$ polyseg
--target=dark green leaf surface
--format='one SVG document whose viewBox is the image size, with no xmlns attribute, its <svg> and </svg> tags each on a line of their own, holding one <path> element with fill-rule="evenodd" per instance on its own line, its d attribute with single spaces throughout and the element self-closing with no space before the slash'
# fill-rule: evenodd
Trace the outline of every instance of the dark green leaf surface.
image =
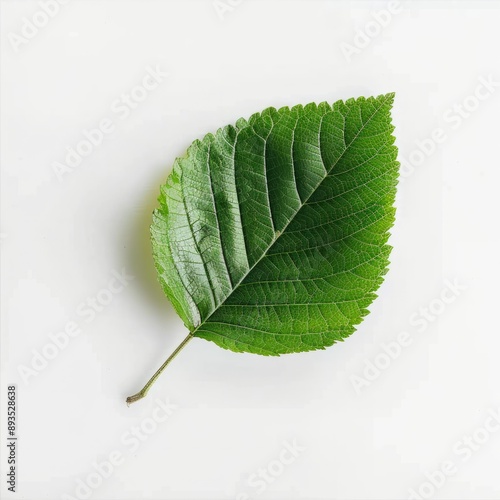
<svg viewBox="0 0 500 500">
<path fill-rule="evenodd" d="M 233 351 L 272 355 L 324 348 L 350 335 L 366 314 L 387 269 L 390 246 L 386 244 L 394 218 L 394 202 L 398 171 L 390 114 L 394 94 L 379 97 L 276 109 L 271 108 L 207 136 L 191 145 L 185 158 L 176 159 L 172 173 L 161 190 L 159 209 L 155 210 L 151 231 L 155 263 L 163 289 L 193 336 L 204 338 Z"/>
</svg>

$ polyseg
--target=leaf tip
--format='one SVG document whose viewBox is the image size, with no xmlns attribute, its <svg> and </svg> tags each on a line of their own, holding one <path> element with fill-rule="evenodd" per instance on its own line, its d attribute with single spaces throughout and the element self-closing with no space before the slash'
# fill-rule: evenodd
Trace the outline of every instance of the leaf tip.
<svg viewBox="0 0 500 500">
<path fill-rule="evenodd" d="M 390 92 L 386 94 L 383 97 L 391 104 L 393 103 L 395 98 L 396 94 L 395 92 Z"/>
</svg>

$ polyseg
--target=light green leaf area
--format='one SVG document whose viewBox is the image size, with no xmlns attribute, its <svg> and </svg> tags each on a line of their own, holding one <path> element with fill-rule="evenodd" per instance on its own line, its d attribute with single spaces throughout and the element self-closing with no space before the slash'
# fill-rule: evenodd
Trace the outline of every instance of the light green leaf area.
<svg viewBox="0 0 500 500">
<path fill-rule="evenodd" d="M 160 206 L 154 213 L 151 230 L 155 263 L 162 287 L 192 335 L 209 340 L 232 351 L 276 355 L 324 348 L 350 335 L 366 315 L 386 272 L 391 248 L 387 242 L 395 214 L 394 203 L 398 173 L 397 155 L 390 115 L 394 94 L 382 96 L 278 109 L 270 108 L 193 142 L 185 157 L 176 160 L 171 174 L 161 189 Z"/>
</svg>

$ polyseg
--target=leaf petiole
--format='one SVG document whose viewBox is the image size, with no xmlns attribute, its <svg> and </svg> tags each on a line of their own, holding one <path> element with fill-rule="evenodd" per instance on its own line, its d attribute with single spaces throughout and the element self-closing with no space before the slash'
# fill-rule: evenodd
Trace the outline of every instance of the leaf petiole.
<svg viewBox="0 0 500 500">
<path fill-rule="evenodd" d="M 127 397 L 126 401 L 127 405 L 137 401 L 145 397 L 150 388 L 169 364 L 177 355 L 187 344 L 194 336 L 190 333 L 188 335 L 179 345 L 156 372 L 146 384 L 141 391 L 132 396 Z"/>
</svg>

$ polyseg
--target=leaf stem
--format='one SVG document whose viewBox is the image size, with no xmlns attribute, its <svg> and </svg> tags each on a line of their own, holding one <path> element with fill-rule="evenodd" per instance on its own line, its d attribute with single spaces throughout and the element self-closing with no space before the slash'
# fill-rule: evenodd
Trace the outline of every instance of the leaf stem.
<svg viewBox="0 0 500 500">
<path fill-rule="evenodd" d="M 194 336 L 190 333 L 188 335 L 179 345 L 174 351 L 161 366 L 146 384 L 141 391 L 132 396 L 127 397 L 126 401 L 128 405 L 141 399 L 145 397 L 150 388 L 168 365 L 187 344 Z"/>
</svg>

